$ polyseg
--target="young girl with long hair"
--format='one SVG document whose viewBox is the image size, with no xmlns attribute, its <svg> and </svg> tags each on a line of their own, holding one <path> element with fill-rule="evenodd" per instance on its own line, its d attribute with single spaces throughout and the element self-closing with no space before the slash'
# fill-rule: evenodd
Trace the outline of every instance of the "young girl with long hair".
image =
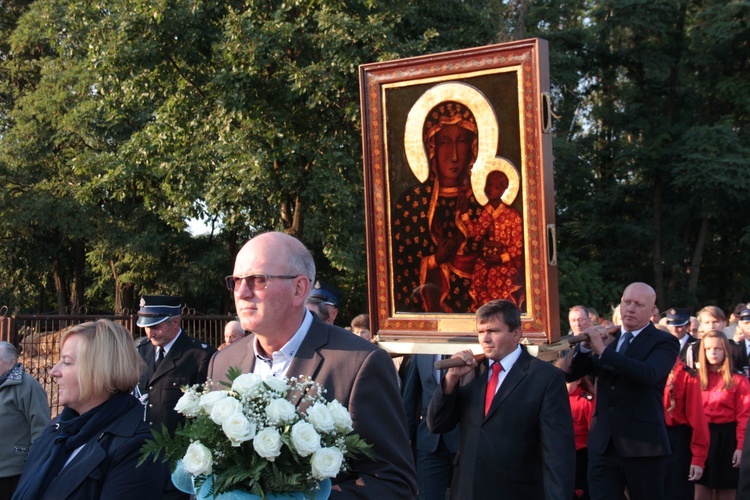
<svg viewBox="0 0 750 500">
<path fill-rule="evenodd" d="M 703 337 L 699 351 L 699 374 L 702 393 L 703 408 L 709 423 L 710 437 L 709 452 L 703 476 L 696 482 L 695 500 L 711 500 L 712 496 L 718 500 L 735 499 L 739 476 L 739 470 L 741 451 L 750 410 L 750 384 L 745 377 L 733 371 L 729 340 L 721 332 L 711 329 Z"/>
</svg>

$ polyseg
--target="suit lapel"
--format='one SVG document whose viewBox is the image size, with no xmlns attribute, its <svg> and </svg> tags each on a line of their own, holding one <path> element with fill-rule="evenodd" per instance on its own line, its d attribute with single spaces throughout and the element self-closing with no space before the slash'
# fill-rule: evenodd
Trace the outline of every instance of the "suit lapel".
<svg viewBox="0 0 750 500">
<path fill-rule="evenodd" d="M 159 366 L 153 373 L 149 382 L 152 383 L 167 373 L 174 370 L 179 359 L 182 356 L 185 344 L 188 339 L 185 333 L 181 330 L 179 336 L 166 356 Z M 153 352 L 150 358 L 152 368 L 154 365 L 154 357 Z M 154 350 L 152 346 L 152 351 Z"/>
<path fill-rule="evenodd" d="M 287 371 L 287 378 L 296 377 L 300 375 L 305 375 L 314 380 L 318 372 L 324 359 L 318 350 L 328 343 L 328 329 L 315 317 L 312 324 L 293 359 Z M 291 391 L 287 397 L 298 405 L 302 398 L 302 394 L 298 391 Z"/>
</svg>

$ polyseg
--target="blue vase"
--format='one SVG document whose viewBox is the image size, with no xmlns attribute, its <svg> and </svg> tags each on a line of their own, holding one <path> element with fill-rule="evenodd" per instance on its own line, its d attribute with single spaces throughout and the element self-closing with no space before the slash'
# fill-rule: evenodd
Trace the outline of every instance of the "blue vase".
<svg viewBox="0 0 750 500">
<path fill-rule="evenodd" d="M 178 461 L 176 469 L 172 476 L 172 482 L 179 490 L 192 495 L 196 495 L 196 500 L 261 500 L 261 496 L 250 493 L 241 491 L 231 491 L 216 495 L 210 493 L 213 483 L 212 477 L 209 477 L 196 492 L 193 481 L 193 476 L 185 470 L 181 461 Z M 318 500 L 325 500 L 329 498 L 332 488 L 332 484 L 330 479 L 325 479 L 319 483 L 319 488 L 314 491 L 278 493 L 267 493 L 266 500 L 307 500 L 311 499 Z"/>
</svg>

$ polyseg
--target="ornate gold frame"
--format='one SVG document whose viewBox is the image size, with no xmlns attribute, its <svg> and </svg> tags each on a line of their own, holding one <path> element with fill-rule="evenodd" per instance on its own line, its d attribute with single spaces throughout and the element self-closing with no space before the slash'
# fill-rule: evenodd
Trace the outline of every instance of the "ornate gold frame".
<svg viewBox="0 0 750 500">
<path fill-rule="evenodd" d="M 426 181 L 429 173 L 421 130 L 425 115 L 436 104 L 450 99 L 466 105 L 473 111 L 479 129 L 477 155 L 471 174 L 471 184 L 478 203 L 487 204 L 483 188 L 487 172 L 494 170 L 504 171 L 510 182 L 502 200 L 522 213 L 524 240 L 525 301 L 523 319 L 524 337 L 537 342 L 553 342 L 560 339 L 556 259 L 554 241 L 554 199 L 548 93 L 549 85 L 547 42 L 539 38 L 360 66 L 366 208 L 369 302 L 373 333 L 394 345 L 403 344 L 402 352 L 412 352 L 419 343 L 476 342 L 474 314 L 405 312 L 398 310 L 394 301 L 391 226 L 391 212 L 394 201 L 409 183 Z"/>
</svg>

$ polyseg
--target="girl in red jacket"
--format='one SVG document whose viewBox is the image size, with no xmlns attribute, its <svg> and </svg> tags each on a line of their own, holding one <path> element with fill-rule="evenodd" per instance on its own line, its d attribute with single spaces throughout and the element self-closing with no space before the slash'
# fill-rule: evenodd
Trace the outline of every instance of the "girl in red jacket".
<svg viewBox="0 0 750 500">
<path fill-rule="evenodd" d="M 702 392 L 703 407 L 709 423 L 710 435 L 710 444 L 708 457 L 702 478 L 696 484 L 696 500 L 710 500 L 713 494 L 717 500 L 735 499 L 738 482 L 741 450 L 750 410 L 750 385 L 747 379 L 733 371 L 729 342 L 722 332 L 712 330 L 705 333 L 699 351 L 699 373 Z"/>
</svg>

